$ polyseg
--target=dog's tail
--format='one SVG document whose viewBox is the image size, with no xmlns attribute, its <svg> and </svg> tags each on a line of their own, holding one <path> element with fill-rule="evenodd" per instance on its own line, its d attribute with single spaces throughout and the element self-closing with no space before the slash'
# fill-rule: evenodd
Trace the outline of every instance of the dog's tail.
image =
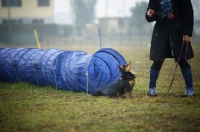
<svg viewBox="0 0 200 132">
<path fill-rule="evenodd" d="M 92 96 L 106 96 L 106 94 L 105 94 L 100 91 L 97 91 L 93 93 Z"/>
</svg>

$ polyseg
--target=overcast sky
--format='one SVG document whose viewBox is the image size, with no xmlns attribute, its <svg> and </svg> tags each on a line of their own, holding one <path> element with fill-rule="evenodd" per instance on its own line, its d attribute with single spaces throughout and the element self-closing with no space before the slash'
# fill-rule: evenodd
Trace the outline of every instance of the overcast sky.
<svg viewBox="0 0 200 132">
<path fill-rule="evenodd" d="M 131 7 L 134 7 L 137 2 L 145 1 L 148 2 L 148 0 L 97 0 L 96 8 L 95 13 L 97 18 L 104 17 L 124 17 L 129 16 L 131 15 L 130 11 Z M 72 17 L 72 12 L 69 1 L 71 0 L 54 0 L 55 8 L 54 6 L 55 16 L 56 16 L 55 21 L 58 23 L 71 23 L 72 21 L 73 15 Z M 67 16 L 68 17 L 63 17 L 63 16 Z M 106 7 L 107 4 L 107 8 Z M 105 10 L 107 9 L 107 11 Z"/>
</svg>

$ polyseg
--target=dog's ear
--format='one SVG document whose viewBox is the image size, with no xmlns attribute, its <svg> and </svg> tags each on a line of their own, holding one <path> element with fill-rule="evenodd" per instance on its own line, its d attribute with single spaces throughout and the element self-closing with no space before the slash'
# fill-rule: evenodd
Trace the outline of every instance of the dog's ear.
<svg viewBox="0 0 200 132">
<path fill-rule="evenodd" d="M 124 69 L 124 67 L 122 65 L 118 65 L 120 69 Z"/>
<path fill-rule="evenodd" d="M 130 65 L 132 68 L 132 62 L 131 61 L 127 64 Z"/>
</svg>

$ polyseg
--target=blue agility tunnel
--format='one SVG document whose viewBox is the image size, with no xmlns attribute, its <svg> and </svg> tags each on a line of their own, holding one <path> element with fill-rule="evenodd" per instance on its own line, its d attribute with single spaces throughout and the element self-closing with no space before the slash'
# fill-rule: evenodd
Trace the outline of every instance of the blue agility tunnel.
<svg viewBox="0 0 200 132">
<path fill-rule="evenodd" d="M 78 50 L 66 50 L 50 49 L 44 50 L 36 48 L 0 48 L 0 81 L 5 82 L 25 82 L 32 83 L 39 86 L 43 86 L 52 85 L 58 89 L 79 92 L 84 91 L 89 93 L 93 93 L 97 90 L 106 93 L 111 84 L 120 78 L 121 76 L 118 65 L 120 64 L 122 65 L 126 64 L 126 62 L 122 55 L 113 49 L 109 48 L 104 48 L 99 50 L 92 55 L 88 55 L 86 52 Z"/>
</svg>

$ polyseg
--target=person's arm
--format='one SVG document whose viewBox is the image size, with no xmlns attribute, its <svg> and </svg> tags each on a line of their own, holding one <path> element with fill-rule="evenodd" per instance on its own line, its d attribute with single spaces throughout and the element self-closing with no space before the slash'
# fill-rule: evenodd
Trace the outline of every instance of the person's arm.
<svg viewBox="0 0 200 132">
<path fill-rule="evenodd" d="M 156 20 L 157 16 L 156 9 L 156 5 L 155 0 L 149 0 L 149 2 L 146 14 L 145 13 L 145 17 L 148 22 L 152 22 Z"/>
<path fill-rule="evenodd" d="M 181 25 L 182 27 L 183 41 L 185 41 L 189 42 L 193 32 L 194 18 L 194 14 L 192 5 L 191 0 L 182 0 L 181 7 L 181 20 L 182 24 Z"/>
</svg>

